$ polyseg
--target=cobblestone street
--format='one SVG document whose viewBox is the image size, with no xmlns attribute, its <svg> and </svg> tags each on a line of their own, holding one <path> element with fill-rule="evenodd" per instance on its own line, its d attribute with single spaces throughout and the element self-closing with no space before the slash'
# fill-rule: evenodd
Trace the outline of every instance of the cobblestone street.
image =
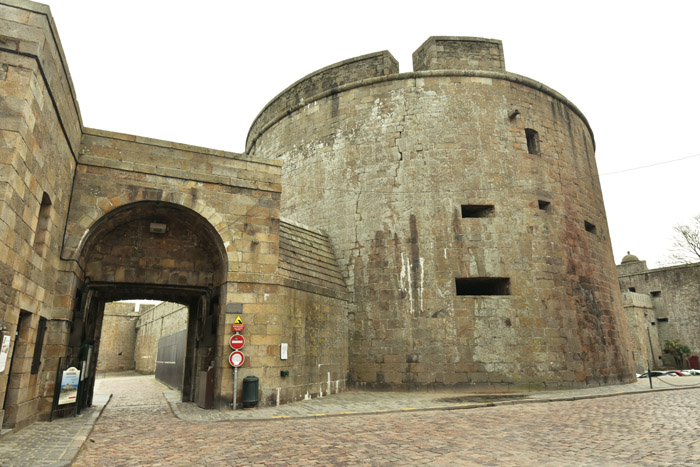
<svg viewBox="0 0 700 467">
<path fill-rule="evenodd" d="M 166 388 L 149 376 L 101 380 L 98 389 L 102 392 L 112 392 L 113 396 L 74 463 L 79 466 L 104 465 L 305 465 L 507 465 L 700 465 L 700 389 L 647 393 L 573 401 L 517 404 L 464 410 L 434 411 L 259 421 L 192 422 L 175 418 L 162 393 Z"/>
</svg>

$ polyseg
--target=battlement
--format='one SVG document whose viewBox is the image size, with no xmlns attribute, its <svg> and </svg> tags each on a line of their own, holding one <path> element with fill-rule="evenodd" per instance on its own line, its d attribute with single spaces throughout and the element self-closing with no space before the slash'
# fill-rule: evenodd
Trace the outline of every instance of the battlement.
<svg viewBox="0 0 700 467">
<path fill-rule="evenodd" d="M 421 45 L 413 54 L 413 71 L 453 70 L 479 70 L 501 72 L 505 72 L 505 64 L 502 44 L 500 40 L 469 37 L 437 36 L 432 36 Z"/>
<path fill-rule="evenodd" d="M 258 134 L 279 115 L 284 114 L 286 109 L 294 108 L 305 103 L 311 98 L 315 98 L 324 93 L 331 93 L 335 89 L 346 84 L 364 80 L 398 73 L 399 69 L 397 60 L 387 51 L 383 51 L 352 58 L 336 63 L 316 71 L 297 81 L 272 99 L 264 109 L 259 113 L 250 129 L 249 134 Z"/>
<path fill-rule="evenodd" d="M 246 152 L 252 151 L 257 137 L 286 115 L 302 106 L 351 86 L 367 84 L 367 80 L 378 81 L 409 77 L 411 73 L 399 74 L 398 62 L 387 50 L 353 58 L 331 65 L 310 74 L 294 83 L 271 100 L 255 119 L 248 133 Z M 443 36 L 431 36 L 413 54 L 413 73 L 478 72 L 505 73 L 505 66 L 502 43 L 500 40 L 469 37 Z"/>
</svg>

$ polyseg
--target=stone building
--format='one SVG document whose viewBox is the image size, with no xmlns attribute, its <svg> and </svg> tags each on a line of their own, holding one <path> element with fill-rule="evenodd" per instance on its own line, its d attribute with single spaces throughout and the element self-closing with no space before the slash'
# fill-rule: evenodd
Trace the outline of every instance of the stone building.
<svg viewBox="0 0 700 467">
<path fill-rule="evenodd" d="M 673 357 L 663 351 L 665 340 L 676 340 L 690 349 L 690 355 L 695 367 L 700 368 L 697 360 L 700 354 L 700 263 L 696 263 L 665 267 L 649 270 L 645 261 L 639 259 L 634 255 L 628 253 L 617 266 L 620 286 L 631 334 L 636 370 L 641 373 L 649 368 L 654 369 L 678 367 Z"/>
<path fill-rule="evenodd" d="M 227 407 L 233 396 L 233 377 L 228 361 L 231 324 L 239 314 L 245 323 L 246 359 L 239 376 L 259 376 L 261 404 L 273 404 L 340 391 L 349 386 L 402 389 L 459 387 L 491 389 L 569 387 L 627 382 L 633 378 L 632 358 L 595 163 L 593 134 L 583 114 L 562 95 L 540 83 L 506 71 L 500 40 L 433 36 L 414 53 L 413 72 L 399 74 L 396 60 L 386 51 L 337 63 L 304 77 L 274 98 L 251 124 L 245 153 L 232 153 L 84 127 L 58 33 L 47 6 L 23 0 L 2 0 L 0 7 L 0 175 L 0 314 L 3 335 L 8 337 L 7 367 L 0 374 L 3 427 L 20 426 L 48 414 L 58 362 L 77 365 L 91 349 L 99 356 L 104 304 L 123 299 L 156 299 L 184 304 L 188 310 L 183 400 L 196 400 L 198 371 L 215 367 L 214 406 Z M 94 358 L 85 381 L 93 384 Z M 288 359 L 281 358 L 281 344 L 288 344 Z"/>
</svg>

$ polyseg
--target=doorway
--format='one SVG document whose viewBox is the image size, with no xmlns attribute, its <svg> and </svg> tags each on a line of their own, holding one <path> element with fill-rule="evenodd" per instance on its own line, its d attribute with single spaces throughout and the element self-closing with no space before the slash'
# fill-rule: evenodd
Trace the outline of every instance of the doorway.
<svg viewBox="0 0 700 467">
<path fill-rule="evenodd" d="M 184 349 L 166 340 L 161 347 L 161 374 L 176 387 L 181 385 L 182 401 L 194 401 L 197 393 L 197 373 L 213 366 L 219 330 L 219 308 L 225 288 L 228 259 L 222 240 L 215 228 L 203 217 L 190 209 L 171 203 L 156 201 L 142 201 L 119 207 L 103 217 L 92 226 L 82 245 L 79 260 L 84 276 L 77 292 L 74 309 L 69 354 L 75 360 L 80 359 L 85 346 L 93 346 L 95 355 L 87 374 L 88 388 L 85 403 L 90 405 L 94 386 L 97 364 L 104 349 L 101 345 L 104 329 L 105 306 L 109 303 L 124 300 L 155 300 L 178 304 L 185 309 L 182 327 L 172 331 L 184 331 Z M 173 357 L 180 354 L 181 368 L 176 370 Z"/>
</svg>

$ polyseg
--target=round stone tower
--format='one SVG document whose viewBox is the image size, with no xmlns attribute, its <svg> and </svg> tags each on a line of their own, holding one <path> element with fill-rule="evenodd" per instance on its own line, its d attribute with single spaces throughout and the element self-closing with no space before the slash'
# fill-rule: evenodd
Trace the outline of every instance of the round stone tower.
<svg viewBox="0 0 700 467">
<path fill-rule="evenodd" d="M 460 37 L 431 37 L 413 54 L 413 72 L 399 74 L 396 60 L 387 51 L 361 56 L 324 68 L 298 81 L 273 99 L 254 121 L 247 139 L 247 152 L 283 160 L 282 216 L 328 232 L 352 296 L 350 365 L 352 382 L 358 386 L 396 388 L 467 386 L 562 387 L 632 381 L 633 368 L 595 158 L 593 134 L 583 114 L 561 94 L 532 79 L 506 72 L 501 41 Z"/>
</svg>

